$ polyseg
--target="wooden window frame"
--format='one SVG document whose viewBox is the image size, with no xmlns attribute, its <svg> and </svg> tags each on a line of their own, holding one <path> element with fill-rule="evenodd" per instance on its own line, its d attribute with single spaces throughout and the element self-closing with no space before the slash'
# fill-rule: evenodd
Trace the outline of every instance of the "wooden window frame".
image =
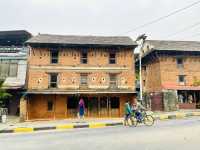
<svg viewBox="0 0 200 150">
<path fill-rule="evenodd" d="M 109 52 L 109 64 L 116 64 L 116 52 Z M 113 56 L 112 55 L 113 55 Z M 114 57 L 113 57 L 114 56 Z"/>
<path fill-rule="evenodd" d="M 186 77 L 185 79 L 186 75 L 178 75 L 178 83 L 181 85 L 185 85 L 186 83 Z M 182 78 L 182 79 L 181 80 L 181 78 Z M 183 80 L 183 81 L 182 82 L 182 80 Z"/>
<path fill-rule="evenodd" d="M 51 50 L 50 53 L 50 57 L 51 61 L 50 59 L 51 63 L 52 64 L 58 64 L 59 60 L 59 51 L 57 50 Z M 55 56 L 53 56 L 53 52 L 54 53 L 58 54 Z M 55 62 L 54 63 L 54 61 L 55 61 Z"/>
<path fill-rule="evenodd" d="M 53 88 L 58 88 L 58 73 L 49 73 L 49 88 Z M 52 82 L 51 79 L 52 81 L 52 75 L 56 75 L 56 82 Z M 56 86 L 54 87 L 52 85 L 52 84 L 56 84 Z"/>
<path fill-rule="evenodd" d="M 184 59 L 181 57 L 177 57 L 176 59 L 176 63 L 178 68 L 183 68 L 184 66 Z M 181 63 L 180 64 L 180 62 L 181 62 Z"/>
<path fill-rule="evenodd" d="M 116 74 L 109 74 L 109 85 L 111 88 L 116 88 L 117 87 L 117 75 Z M 115 78 L 115 80 L 113 80 Z M 114 78 L 113 77 L 114 77 Z M 112 79 L 113 78 L 113 79 Z"/>
<path fill-rule="evenodd" d="M 80 60 L 81 64 L 87 64 L 88 62 L 88 51 L 87 50 L 83 50 L 82 52 L 81 50 L 81 55 Z"/>
<path fill-rule="evenodd" d="M 87 86 L 88 84 L 88 74 L 80 74 L 80 85 L 83 86 Z M 83 82 L 83 77 L 87 77 L 85 79 L 85 82 Z"/>
</svg>

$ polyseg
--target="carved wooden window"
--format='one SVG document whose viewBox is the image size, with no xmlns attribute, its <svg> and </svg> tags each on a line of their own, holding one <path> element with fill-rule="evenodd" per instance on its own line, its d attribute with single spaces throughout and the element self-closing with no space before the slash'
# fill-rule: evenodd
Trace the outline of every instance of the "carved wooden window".
<svg viewBox="0 0 200 150">
<path fill-rule="evenodd" d="M 182 66 L 183 68 L 183 58 L 178 58 L 176 59 L 177 65 L 177 67 L 181 68 Z"/>
<path fill-rule="evenodd" d="M 179 75 L 178 78 L 179 84 L 184 85 L 185 85 L 186 80 L 185 79 L 185 75 Z"/>
<path fill-rule="evenodd" d="M 82 64 L 87 64 L 87 54 L 88 56 L 87 50 L 83 50 L 81 53 L 81 58 L 80 56 L 81 60 L 80 60 Z"/>
<path fill-rule="evenodd" d="M 88 78 L 87 74 L 81 74 L 80 77 L 80 84 L 84 86 L 85 85 L 87 85 L 87 76 Z"/>
<path fill-rule="evenodd" d="M 58 74 L 56 73 L 52 73 L 48 75 L 50 76 L 50 78 L 49 87 L 52 88 L 57 88 L 57 86 Z"/>
<path fill-rule="evenodd" d="M 115 64 L 116 62 L 116 53 L 114 52 L 110 52 L 109 57 L 109 63 L 111 64 Z"/>
<path fill-rule="evenodd" d="M 51 63 L 53 64 L 57 64 L 58 62 L 59 53 L 58 50 L 52 50 L 51 53 Z"/>
<path fill-rule="evenodd" d="M 117 85 L 117 78 L 116 74 L 110 74 L 110 86 L 111 88 L 115 88 Z"/>
</svg>

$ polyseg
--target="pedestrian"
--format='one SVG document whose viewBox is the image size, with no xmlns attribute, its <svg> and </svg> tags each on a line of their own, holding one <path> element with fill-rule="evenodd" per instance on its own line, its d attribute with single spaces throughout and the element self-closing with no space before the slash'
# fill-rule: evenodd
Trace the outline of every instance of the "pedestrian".
<svg viewBox="0 0 200 150">
<path fill-rule="evenodd" d="M 78 114 L 80 119 L 84 119 L 85 108 L 85 104 L 83 99 L 81 98 L 78 105 Z"/>
<path fill-rule="evenodd" d="M 125 104 L 125 110 L 124 123 L 125 127 L 127 125 L 129 125 L 128 120 L 131 119 L 132 121 L 131 116 L 131 112 L 132 114 L 131 110 L 130 103 L 128 100 Z"/>
</svg>

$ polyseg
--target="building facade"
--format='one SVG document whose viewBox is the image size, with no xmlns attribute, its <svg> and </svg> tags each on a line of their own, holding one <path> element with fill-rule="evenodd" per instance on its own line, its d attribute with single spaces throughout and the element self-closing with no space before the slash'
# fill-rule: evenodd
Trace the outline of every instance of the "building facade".
<svg viewBox="0 0 200 150">
<path fill-rule="evenodd" d="M 200 104 L 200 69 L 199 71 L 200 63 L 200 42 L 186 41 L 157 41 L 151 40 L 153 41 L 147 41 L 145 45 L 143 50 L 142 69 L 142 74 L 144 90 L 149 96 L 151 100 L 151 106 L 153 110 L 165 110 L 188 109 L 194 109 L 199 108 Z"/>
<path fill-rule="evenodd" d="M 5 101 L 4 107 L 8 108 L 8 111 L 9 115 L 18 115 L 19 113 L 19 104 L 20 98 L 23 94 L 25 83 L 26 74 L 27 60 L 28 47 L 24 46 L 24 42 L 29 39 L 32 35 L 28 32 L 23 30 L 18 30 L 16 31 L 0 31 L 0 80 L 3 81 L 3 88 L 7 90 L 13 96 L 9 98 L 9 99 Z"/>
<path fill-rule="evenodd" d="M 30 47 L 30 51 L 28 59 L 27 90 L 27 94 L 21 105 L 23 108 L 22 115 L 26 120 L 37 119 L 47 119 L 70 118 L 77 117 L 77 111 L 79 99 L 83 98 L 86 108 L 86 117 L 119 117 L 123 115 L 123 108 L 126 100 L 134 101 L 135 97 L 135 78 L 134 55 L 134 50 L 137 44 L 128 37 L 118 37 L 84 36 L 65 36 L 41 34 L 28 40 L 27 43 Z"/>
</svg>

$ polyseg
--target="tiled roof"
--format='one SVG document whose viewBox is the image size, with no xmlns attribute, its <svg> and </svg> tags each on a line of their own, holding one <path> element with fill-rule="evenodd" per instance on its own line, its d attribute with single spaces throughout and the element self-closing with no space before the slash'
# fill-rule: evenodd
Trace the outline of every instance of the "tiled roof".
<svg viewBox="0 0 200 150">
<path fill-rule="evenodd" d="M 172 41 L 156 40 L 147 40 L 146 43 L 151 45 L 151 49 L 152 48 L 156 50 L 170 50 L 174 51 L 172 50 L 179 51 L 200 51 L 200 41 Z"/>
<path fill-rule="evenodd" d="M 26 43 L 31 44 L 56 44 L 73 45 L 96 45 L 113 46 L 134 46 L 138 45 L 129 37 L 123 36 L 84 36 L 62 35 L 56 35 L 44 34 L 40 34 L 34 37 L 33 37 L 26 42 Z"/>
</svg>

